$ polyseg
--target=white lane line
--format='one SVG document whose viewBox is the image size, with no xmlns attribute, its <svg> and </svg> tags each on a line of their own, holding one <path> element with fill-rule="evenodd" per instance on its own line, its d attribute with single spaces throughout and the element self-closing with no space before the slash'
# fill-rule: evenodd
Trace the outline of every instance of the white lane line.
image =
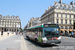
<svg viewBox="0 0 75 50">
<path fill-rule="evenodd" d="M 20 38 L 22 39 L 21 42 L 21 50 L 28 50 L 26 44 L 26 43 L 23 36 Z"/>
<path fill-rule="evenodd" d="M 53 48 L 57 49 L 55 48 L 64 49 L 74 49 L 74 46 L 61 46 L 57 47 L 51 47 Z"/>
</svg>

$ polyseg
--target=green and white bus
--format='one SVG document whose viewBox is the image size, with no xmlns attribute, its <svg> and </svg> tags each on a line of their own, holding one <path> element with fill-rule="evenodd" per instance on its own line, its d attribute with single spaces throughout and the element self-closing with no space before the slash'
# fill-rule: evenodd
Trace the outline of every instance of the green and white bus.
<svg viewBox="0 0 75 50">
<path fill-rule="evenodd" d="M 40 25 L 39 25 L 27 28 L 26 31 L 26 37 L 31 40 L 35 41 L 42 44 L 57 44 L 61 43 L 60 28 L 58 24 L 42 24 Z"/>
</svg>

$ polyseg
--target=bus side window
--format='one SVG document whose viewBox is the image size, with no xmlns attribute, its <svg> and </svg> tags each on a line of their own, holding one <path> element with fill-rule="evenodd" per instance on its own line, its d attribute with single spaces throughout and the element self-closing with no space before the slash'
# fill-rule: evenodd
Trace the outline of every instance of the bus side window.
<svg viewBox="0 0 75 50">
<path fill-rule="evenodd" d="M 38 36 L 41 36 L 41 32 L 39 28 L 38 32 Z"/>
<path fill-rule="evenodd" d="M 34 36 L 35 34 L 33 29 L 33 32 L 32 32 Z"/>
<path fill-rule="evenodd" d="M 37 31 L 35 31 L 35 34 L 37 34 Z"/>
</svg>

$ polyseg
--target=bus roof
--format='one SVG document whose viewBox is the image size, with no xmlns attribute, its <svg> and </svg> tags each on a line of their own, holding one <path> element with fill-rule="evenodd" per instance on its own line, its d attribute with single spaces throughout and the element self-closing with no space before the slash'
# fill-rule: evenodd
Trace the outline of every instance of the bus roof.
<svg viewBox="0 0 75 50">
<path fill-rule="evenodd" d="M 38 24 L 40 25 L 31 26 L 33 27 L 29 27 L 26 29 L 32 29 L 42 27 L 45 25 L 43 24 Z M 59 24 L 54 24 L 56 25 L 57 25 Z M 52 25 L 53 25 L 53 24 L 49 24 Z"/>
<path fill-rule="evenodd" d="M 42 27 L 42 23 L 41 25 L 38 25 L 27 28 L 28 29 L 32 29 Z"/>
</svg>

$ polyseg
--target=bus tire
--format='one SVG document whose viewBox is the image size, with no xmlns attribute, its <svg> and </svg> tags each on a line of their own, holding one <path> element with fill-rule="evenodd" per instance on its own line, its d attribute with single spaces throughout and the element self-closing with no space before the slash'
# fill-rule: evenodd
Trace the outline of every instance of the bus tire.
<svg viewBox="0 0 75 50">
<path fill-rule="evenodd" d="M 43 47 L 44 45 L 48 45 L 46 44 L 41 43 L 40 45 Z"/>
<path fill-rule="evenodd" d="M 29 41 L 29 37 L 27 36 L 26 37 Z"/>
<path fill-rule="evenodd" d="M 35 37 L 35 42 L 38 43 L 37 37 L 36 39 Z"/>
</svg>

